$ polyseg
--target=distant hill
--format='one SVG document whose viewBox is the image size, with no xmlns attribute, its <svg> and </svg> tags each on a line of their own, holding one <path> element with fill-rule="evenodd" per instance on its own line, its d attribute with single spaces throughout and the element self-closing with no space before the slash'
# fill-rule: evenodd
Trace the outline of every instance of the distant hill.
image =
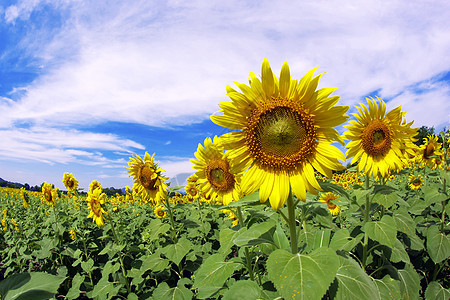
<svg viewBox="0 0 450 300">
<path fill-rule="evenodd" d="M 18 188 L 22 188 L 23 186 L 26 190 L 35 191 L 40 191 L 41 189 L 41 187 L 36 185 L 37 186 L 31 186 L 27 183 L 24 184 L 15 182 L 11 182 L 0 178 L 0 187 Z"/>
</svg>

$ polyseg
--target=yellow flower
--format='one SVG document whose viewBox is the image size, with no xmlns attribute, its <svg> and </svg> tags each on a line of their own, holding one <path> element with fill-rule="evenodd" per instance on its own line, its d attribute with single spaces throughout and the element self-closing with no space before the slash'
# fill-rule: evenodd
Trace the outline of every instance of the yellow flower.
<svg viewBox="0 0 450 300">
<path fill-rule="evenodd" d="M 89 187 L 89 191 L 93 191 L 97 188 L 102 188 L 102 184 L 96 180 L 93 180 L 90 185 Z"/>
<path fill-rule="evenodd" d="M 232 221 L 232 227 L 233 227 L 239 224 L 239 221 L 237 217 L 233 211 L 228 209 L 222 209 L 221 211 L 226 214 L 228 214 L 228 216 Z"/>
<path fill-rule="evenodd" d="M 420 150 L 421 154 L 419 157 L 420 161 L 424 166 L 428 166 L 432 167 L 436 165 L 436 159 L 433 159 L 432 156 L 442 156 L 443 154 L 441 150 L 442 146 L 442 144 L 438 142 L 438 137 L 435 135 L 428 135 L 428 137 L 424 139 L 424 143 L 420 146 Z"/>
<path fill-rule="evenodd" d="M 193 174 L 187 178 L 187 182 L 190 183 L 196 183 L 198 179 L 198 178 L 197 174 Z"/>
<path fill-rule="evenodd" d="M 3 231 L 6 231 L 8 228 L 7 222 L 6 220 L 2 218 L 1 221 Z"/>
<path fill-rule="evenodd" d="M 314 69 L 310 71 L 299 81 L 292 79 L 287 62 L 282 65 L 279 81 L 273 73 L 266 58 L 262 65 L 261 80 L 250 72 L 250 86 L 236 83 L 242 93 L 227 86 L 227 94 L 233 102 L 220 102 L 222 115 L 212 115 L 211 120 L 220 126 L 237 130 L 221 136 L 221 144 L 225 150 L 229 150 L 229 157 L 236 169 L 247 169 L 241 183 L 242 192 L 247 195 L 259 190 L 259 196 L 261 203 L 269 200 L 273 209 L 277 210 L 283 206 L 287 199 L 291 190 L 301 201 L 306 201 L 306 191 L 316 194 L 321 189 L 314 175 L 314 168 L 328 178 L 332 176 L 332 170 L 340 170 L 344 168 L 338 160 L 344 161 L 345 157 L 341 151 L 329 143 L 337 141 L 344 144 L 335 127 L 346 121 L 348 117 L 345 113 L 349 108 L 345 106 L 334 106 L 338 100 L 337 96 L 329 97 L 335 88 L 325 88 L 315 91 L 321 75 L 313 77 Z"/>
<path fill-rule="evenodd" d="M 71 240 L 74 240 L 72 241 L 76 240 L 76 233 L 72 228 L 69 232 Z"/>
<path fill-rule="evenodd" d="M 63 176 L 63 181 L 64 185 L 67 189 L 67 190 L 72 192 L 77 190 L 78 186 L 78 182 L 75 177 L 74 174 L 65 172 Z"/>
<path fill-rule="evenodd" d="M 409 179 L 408 180 L 409 186 L 411 190 L 416 190 L 420 189 L 423 185 L 424 183 L 424 179 L 422 175 L 414 176 L 416 175 L 410 175 Z"/>
<path fill-rule="evenodd" d="M 157 204 L 161 202 L 166 196 L 168 187 L 165 182 L 168 178 L 162 176 L 161 174 L 164 170 L 158 167 L 153 158 L 154 154 L 151 156 L 146 152 L 143 161 L 142 158 L 135 154 L 135 157 L 130 157 L 129 166 L 128 171 L 133 178 L 134 184 L 133 189 L 142 197 L 144 201 L 148 202 L 149 200 L 153 201 Z"/>
<path fill-rule="evenodd" d="M 18 225 L 16 221 L 15 221 L 13 217 L 11 220 L 11 222 L 14 226 L 14 230 L 17 231 L 18 231 Z"/>
<path fill-rule="evenodd" d="M 348 121 L 351 124 L 344 126 L 348 129 L 343 135 L 344 139 L 351 140 L 346 146 L 348 149 L 346 153 L 348 159 L 353 157 L 351 164 L 358 162 L 358 171 L 375 177 L 379 176 L 386 178 L 391 171 L 400 171 L 403 167 L 405 157 L 401 150 L 411 144 L 410 142 L 416 131 L 410 128 L 411 123 L 406 124 L 402 121 L 403 113 L 400 106 L 386 113 L 386 106 L 383 100 L 378 98 L 378 104 L 373 98 L 367 98 L 369 108 L 360 102 L 361 107 L 357 107 L 359 114 L 353 113 L 357 120 Z"/>
<path fill-rule="evenodd" d="M 159 218 L 165 218 L 167 215 L 167 211 L 166 211 L 164 206 L 162 205 L 157 205 L 154 210 L 155 215 Z"/>
<path fill-rule="evenodd" d="M 188 202 L 192 202 L 200 197 L 200 190 L 197 184 L 187 183 L 187 184 L 185 187 L 185 188 L 187 195 Z"/>
<path fill-rule="evenodd" d="M 327 192 L 329 193 L 322 194 L 320 200 L 319 198 L 319 202 L 326 203 L 331 214 L 333 215 L 337 215 L 341 211 L 339 206 L 333 203 L 334 200 L 336 200 L 340 202 L 341 201 L 336 199 L 339 197 L 338 195 L 331 192 Z"/>
<path fill-rule="evenodd" d="M 239 184 L 240 179 L 244 170 L 236 170 L 227 156 L 228 152 L 224 153 L 224 151 L 217 146 L 218 139 L 215 135 L 213 142 L 210 138 L 206 138 L 204 142 L 204 147 L 200 144 L 198 145 L 197 152 L 194 154 L 197 159 L 191 159 L 191 161 L 194 165 L 193 168 L 198 171 L 196 175 L 201 188 L 205 194 L 205 199 L 213 199 L 227 205 L 233 201 L 239 200 L 241 196 L 241 190 Z"/>
<path fill-rule="evenodd" d="M 42 189 L 41 200 L 44 205 L 45 203 L 49 206 L 55 206 L 57 198 L 57 190 L 53 188 L 52 184 L 47 184 L 49 183 L 44 182 L 41 189 Z"/>
<path fill-rule="evenodd" d="M 7 209 L 4 209 L 2 212 L 5 218 L 7 215 Z"/>
<path fill-rule="evenodd" d="M 101 188 L 97 188 L 93 191 L 89 191 L 88 194 L 86 201 L 90 210 L 90 214 L 86 217 L 88 218 L 93 217 L 93 222 L 94 222 L 99 226 L 103 226 L 104 224 L 104 219 L 103 214 L 106 214 L 106 212 L 103 208 L 102 205 L 104 205 L 106 201 L 106 194 L 102 192 Z"/>
</svg>

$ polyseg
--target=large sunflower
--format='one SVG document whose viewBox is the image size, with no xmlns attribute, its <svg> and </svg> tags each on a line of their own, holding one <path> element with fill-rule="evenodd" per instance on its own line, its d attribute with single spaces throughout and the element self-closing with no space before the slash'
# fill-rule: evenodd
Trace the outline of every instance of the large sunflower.
<svg viewBox="0 0 450 300">
<path fill-rule="evenodd" d="M 436 162 L 433 156 L 442 156 L 443 154 L 441 150 L 442 146 L 442 144 L 438 142 L 438 137 L 435 135 L 428 135 L 428 137 L 423 140 L 424 143 L 420 146 L 420 150 L 421 154 L 419 157 L 420 163 L 425 166 L 429 166 L 431 167 L 435 166 Z"/>
<path fill-rule="evenodd" d="M 368 104 L 368 109 L 364 104 L 360 103 L 361 107 L 356 107 L 359 113 L 351 113 L 357 118 L 348 122 L 351 124 L 343 126 L 348 129 L 343 135 L 344 139 L 351 140 L 346 146 L 348 149 L 346 153 L 348 159 L 353 157 L 351 164 L 358 162 L 358 170 L 363 173 L 372 175 L 374 178 L 379 176 L 386 178 L 393 171 L 398 171 L 403 168 L 406 150 L 410 147 L 412 137 L 416 134 L 416 130 L 410 128 L 411 123 L 406 124 L 402 119 L 404 115 L 400 106 L 386 113 L 386 106 L 383 100 L 378 97 L 378 104 L 375 99 L 367 98 Z"/>
<path fill-rule="evenodd" d="M 233 201 L 239 200 L 241 196 L 241 191 L 239 183 L 244 170 L 233 167 L 233 165 L 227 156 L 228 152 L 224 153 L 223 149 L 217 147 L 218 139 L 215 135 L 213 142 L 210 138 L 206 138 L 204 142 L 204 147 L 200 144 L 198 145 L 197 152 L 194 154 L 197 159 L 191 159 L 191 162 L 194 164 L 193 169 L 197 170 L 196 176 L 199 178 L 197 182 L 201 184 L 201 189 L 205 192 L 205 196 L 210 199 L 214 199 L 225 205 L 227 205 Z"/>
<path fill-rule="evenodd" d="M 338 96 L 328 97 L 336 88 L 324 88 L 316 91 L 321 74 L 313 78 L 314 68 L 299 81 L 292 79 L 287 62 L 283 64 L 279 79 L 273 74 L 268 61 L 263 59 L 261 81 L 250 72 L 250 87 L 244 84 L 236 83 L 242 93 L 227 86 L 227 94 L 233 102 L 220 102 L 222 115 L 212 115 L 211 120 L 222 127 L 238 130 L 221 136 L 223 148 L 230 151 L 228 157 L 240 167 L 247 170 L 241 182 L 241 187 L 244 194 L 249 194 L 259 189 L 259 196 L 261 203 L 269 199 L 271 206 L 276 210 L 283 206 L 287 199 L 291 190 L 300 199 L 306 202 L 306 191 L 314 193 L 321 189 L 314 175 L 314 169 L 330 178 L 333 170 L 340 170 L 344 168 L 338 160 L 345 160 L 343 153 L 337 148 L 329 143 L 337 141 L 343 143 L 334 127 L 346 121 L 348 117 L 345 113 L 349 108 L 345 106 L 334 106 L 338 100 Z"/>
<path fill-rule="evenodd" d="M 106 197 L 107 197 L 105 193 L 102 193 L 102 189 L 101 188 L 97 188 L 93 191 L 89 191 L 87 196 L 86 201 L 90 210 L 90 214 L 86 217 L 88 218 L 92 217 L 94 222 L 99 226 L 103 226 L 104 224 L 104 219 L 103 214 L 106 214 L 106 211 L 103 209 L 102 205 L 104 205 L 106 201 Z"/>
<path fill-rule="evenodd" d="M 57 190 L 53 188 L 52 184 L 47 184 L 49 183 L 44 182 L 41 189 L 42 189 L 42 191 L 41 200 L 43 204 L 45 203 L 50 206 L 55 206 L 57 198 L 58 197 Z"/>
<path fill-rule="evenodd" d="M 65 172 L 63 176 L 63 182 L 68 191 L 73 192 L 74 190 L 75 192 L 78 187 L 78 182 L 75 177 L 74 174 Z"/>
<path fill-rule="evenodd" d="M 128 172 L 133 178 L 134 183 L 133 188 L 145 201 L 152 200 L 155 204 L 159 204 L 166 196 L 168 187 L 164 180 L 169 179 L 161 175 L 164 170 L 158 167 L 153 158 L 155 154 L 151 156 L 146 152 L 143 161 L 140 156 L 134 154 L 134 157 L 130 157 Z"/>
</svg>

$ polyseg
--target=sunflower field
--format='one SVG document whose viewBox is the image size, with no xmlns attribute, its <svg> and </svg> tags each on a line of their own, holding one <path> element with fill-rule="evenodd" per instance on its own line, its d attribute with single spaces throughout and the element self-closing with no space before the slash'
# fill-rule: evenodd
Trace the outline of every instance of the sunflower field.
<svg viewBox="0 0 450 300">
<path fill-rule="evenodd" d="M 56 189 L 52 183 L 43 182 L 40 192 L 0 187 L 0 299 L 320 299 L 450 299 L 450 238 L 450 205 L 449 201 L 450 161 L 448 156 L 449 134 L 429 135 L 422 141 L 416 140 L 417 130 L 399 106 L 388 112 L 382 99 L 372 98 L 356 107 L 350 118 L 346 113 L 349 107 L 336 105 L 340 97 L 331 96 L 335 88 L 317 88 L 321 75 L 314 76 L 315 68 L 298 80 L 292 78 L 286 62 L 278 77 L 273 74 L 268 61 L 263 60 L 260 79 L 250 72 L 249 85 L 236 83 L 239 91 L 227 85 L 226 91 L 230 100 L 219 103 L 220 110 L 211 116 L 211 120 L 230 131 L 219 137 L 207 137 L 194 154 L 193 171 L 185 186 L 172 187 L 167 182 L 164 169 L 155 162 L 155 154 L 133 155 L 126 166 L 134 186 L 127 187 L 124 195 L 106 196 L 99 181 L 92 182 L 87 193 L 83 193 L 74 174 L 63 173 L 64 191 Z M 345 155 L 337 146 L 337 142 L 347 149 Z M 337 130 L 341 125 L 345 130 L 341 135 Z M 346 167 L 341 163 L 347 160 L 351 163 Z"/>
</svg>

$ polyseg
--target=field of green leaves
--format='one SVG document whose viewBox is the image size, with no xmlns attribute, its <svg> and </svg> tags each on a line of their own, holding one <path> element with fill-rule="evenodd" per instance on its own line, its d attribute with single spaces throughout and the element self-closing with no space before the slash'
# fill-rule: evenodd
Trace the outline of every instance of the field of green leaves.
<svg viewBox="0 0 450 300">
<path fill-rule="evenodd" d="M 383 184 L 375 182 L 346 184 L 345 175 L 332 181 L 326 180 L 320 183 L 324 190 L 337 194 L 341 212 L 332 216 L 325 203 L 319 202 L 319 196 L 309 195 L 306 203 L 294 200 L 299 254 L 290 253 L 289 227 L 285 219 L 287 207 L 274 211 L 269 205 L 260 204 L 256 193 L 230 204 L 226 208 L 242 216 L 242 223 L 233 227 L 232 220 L 221 211 L 226 207 L 171 194 L 172 225 L 168 217 L 158 218 L 152 206 L 123 196 L 111 197 L 105 204 L 107 214 L 104 226 L 100 227 L 87 218 L 89 210 L 83 195 L 60 193 L 55 206 L 42 205 L 40 194 L 16 189 L 3 188 L 0 193 L 0 208 L 3 228 L 0 233 L 0 293 L 3 299 L 44 299 L 50 297 L 73 299 L 95 298 L 154 299 L 238 299 L 245 295 L 245 299 L 322 299 L 420 299 L 448 299 L 450 241 L 447 235 L 450 211 L 446 183 L 450 182 L 450 173 L 439 169 L 417 168 L 404 170 Z M 419 189 L 410 189 L 408 180 L 411 173 L 423 175 L 424 183 Z"/>
</svg>

